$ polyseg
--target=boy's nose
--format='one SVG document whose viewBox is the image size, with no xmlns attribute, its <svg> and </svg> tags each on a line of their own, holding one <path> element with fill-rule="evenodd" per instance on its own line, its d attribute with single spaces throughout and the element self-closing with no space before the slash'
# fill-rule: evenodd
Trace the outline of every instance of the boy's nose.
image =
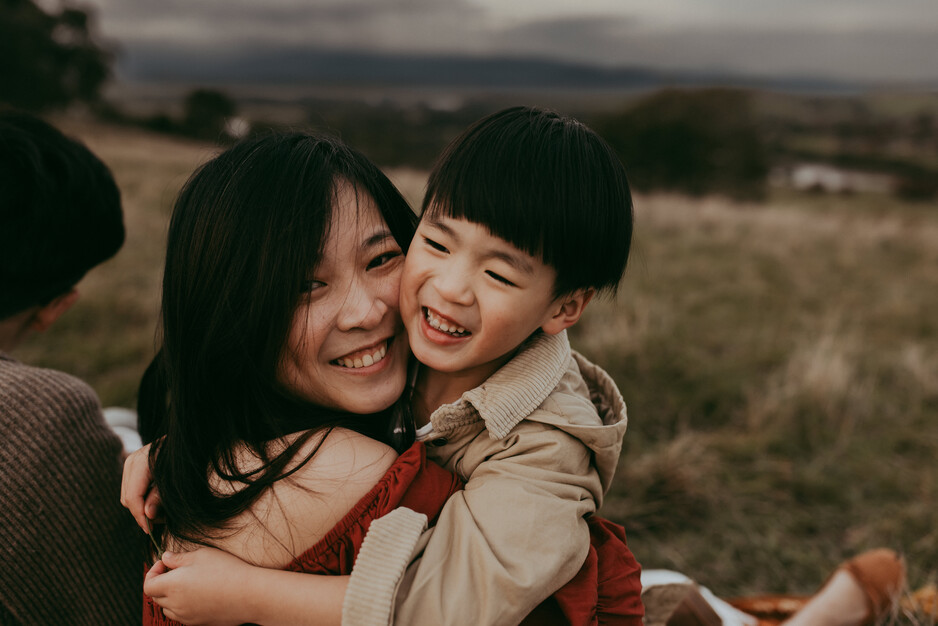
<svg viewBox="0 0 938 626">
<path fill-rule="evenodd" d="M 455 266 L 439 273 L 435 282 L 436 289 L 440 296 L 450 302 L 466 306 L 471 305 L 474 301 L 474 295 L 467 277 L 468 269 Z"/>
</svg>

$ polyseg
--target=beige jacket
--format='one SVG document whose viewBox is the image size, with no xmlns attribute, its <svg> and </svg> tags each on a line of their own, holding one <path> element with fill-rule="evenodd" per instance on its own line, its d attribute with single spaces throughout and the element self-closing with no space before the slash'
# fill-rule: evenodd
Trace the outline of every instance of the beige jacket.
<svg viewBox="0 0 938 626">
<path fill-rule="evenodd" d="M 555 336 L 537 335 L 527 342 L 516 356 L 482 385 L 465 393 L 458 402 L 440 407 L 431 417 L 433 431 L 428 441 L 428 455 L 466 481 L 465 490 L 449 498 L 434 528 L 425 531 L 426 517 L 402 508 L 372 523 L 354 567 L 343 608 L 343 624 L 515 624 L 577 573 L 588 552 L 589 534 L 584 517 L 598 510 L 614 476 L 627 423 L 625 405 L 611 377 L 571 349 L 565 332 Z"/>
</svg>

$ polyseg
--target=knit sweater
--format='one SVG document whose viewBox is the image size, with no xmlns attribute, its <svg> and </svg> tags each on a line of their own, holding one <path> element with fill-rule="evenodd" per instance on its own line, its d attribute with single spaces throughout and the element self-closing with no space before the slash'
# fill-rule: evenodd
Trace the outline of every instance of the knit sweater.
<svg viewBox="0 0 938 626">
<path fill-rule="evenodd" d="M 62 372 L 26 366 L 0 353 L 0 554 L 0 624 L 133 624 L 141 620 L 141 596 L 140 583 L 142 535 L 120 503 L 121 442 L 103 421 L 99 401 L 90 386 Z"/>
</svg>

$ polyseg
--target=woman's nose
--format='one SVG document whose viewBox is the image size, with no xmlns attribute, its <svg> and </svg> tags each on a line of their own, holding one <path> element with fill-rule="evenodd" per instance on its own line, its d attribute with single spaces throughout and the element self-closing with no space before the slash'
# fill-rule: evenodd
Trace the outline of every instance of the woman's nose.
<svg viewBox="0 0 938 626">
<path fill-rule="evenodd" d="M 360 283 L 356 283 L 349 289 L 337 320 L 337 326 L 339 330 L 368 329 L 375 327 L 382 321 L 389 308 L 377 292 Z"/>
</svg>

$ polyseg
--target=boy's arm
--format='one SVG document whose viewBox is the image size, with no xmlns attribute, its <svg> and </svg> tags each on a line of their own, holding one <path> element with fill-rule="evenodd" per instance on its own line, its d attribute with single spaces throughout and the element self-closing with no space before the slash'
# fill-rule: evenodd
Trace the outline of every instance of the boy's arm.
<svg viewBox="0 0 938 626">
<path fill-rule="evenodd" d="M 484 459 L 472 473 L 464 490 L 448 500 L 431 534 L 413 542 L 414 557 L 401 578 L 389 584 L 387 573 L 401 542 L 379 535 L 382 520 L 375 520 L 360 554 L 346 594 L 343 624 L 400 623 L 462 624 L 470 614 L 475 624 L 515 624 L 578 572 L 588 552 L 589 534 L 584 515 L 595 511 L 595 500 L 602 491 L 599 477 L 591 465 L 591 453 L 581 442 L 550 426 L 524 421 L 502 440 L 491 441 L 484 431 L 471 445 L 467 457 L 480 454 Z M 374 615 L 394 613 L 392 620 L 350 620 L 350 607 L 368 603 Z M 375 606 L 389 593 L 394 599 L 383 608 Z M 378 594 L 373 586 L 383 584 L 386 588 Z"/>
</svg>

